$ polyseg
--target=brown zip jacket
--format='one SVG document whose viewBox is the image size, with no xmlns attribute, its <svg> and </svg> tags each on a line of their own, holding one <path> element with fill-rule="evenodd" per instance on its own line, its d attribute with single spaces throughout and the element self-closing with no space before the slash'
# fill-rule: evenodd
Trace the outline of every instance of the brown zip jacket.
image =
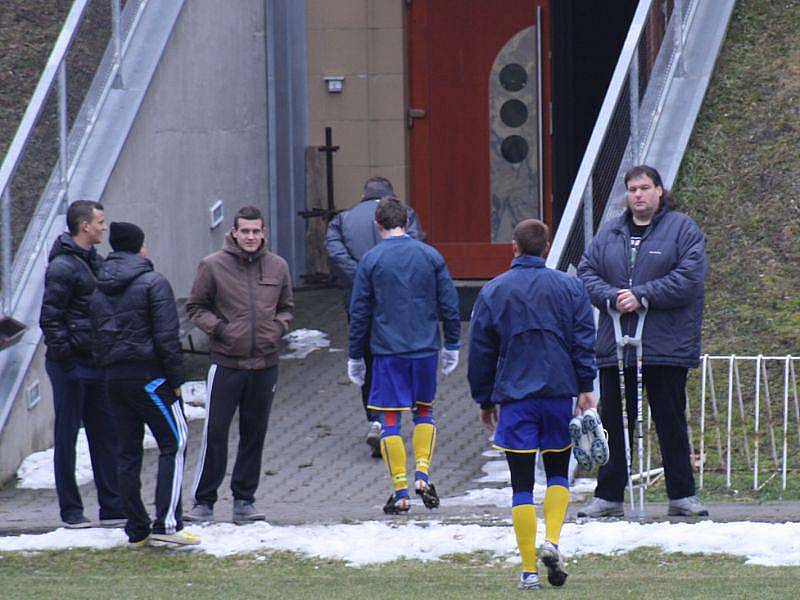
<svg viewBox="0 0 800 600">
<path fill-rule="evenodd" d="M 264 243 L 256 253 L 247 253 L 239 247 L 229 232 L 225 237 L 223 249 L 206 257 L 201 261 L 187 304 L 187 312 L 192 322 L 209 336 L 212 362 L 225 367 L 248 370 L 263 369 L 277 364 L 281 337 L 287 333 L 293 317 L 294 302 L 288 266 L 283 258 L 267 251 Z"/>
</svg>

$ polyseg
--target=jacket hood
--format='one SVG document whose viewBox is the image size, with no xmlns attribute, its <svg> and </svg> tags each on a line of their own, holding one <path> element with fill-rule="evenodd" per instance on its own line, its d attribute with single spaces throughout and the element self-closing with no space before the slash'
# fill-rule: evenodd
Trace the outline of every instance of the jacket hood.
<svg viewBox="0 0 800 600">
<path fill-rule="evenodd" d="M 71 235 L 67 232 L 63 232 L 54 242 L 52 246 L 47 261 L 52 262 L 58 255 L 75 255 L 86 261 L 87 263 L 92 264 L 92 260 L 96 253 L 96 249 L 93 247 L 88 250 L 83 248 L 76 244 Z"/>
<path fill-rule="evenodd" d="M 233 255 L 245 262 L 252 262 L 266 253 L 266 241 L 262 241 L 261 245 L 257 251 L 252 253 L 247 252 L 240 247 L 230 232 L 224 237 L 223 250 L 224 251 Z"/>
<path fill-rule="evenodd" d="M 98 289 L 106 295 L 117 295 L 121 293 L 138 277 L 154 269 L 152 262 L 148 259 L 128 252 L 112 252 L 108 257 L 99 271 L 97 285 Z"/>
</svg>

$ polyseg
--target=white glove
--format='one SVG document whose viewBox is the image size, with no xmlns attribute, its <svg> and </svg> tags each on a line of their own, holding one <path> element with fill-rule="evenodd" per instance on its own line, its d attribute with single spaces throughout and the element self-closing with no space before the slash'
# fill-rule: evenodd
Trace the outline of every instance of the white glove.
<svg viewBox="0 0 800 600">
<path fill-rule="evenodd" d="M 456 368 L 459 361 L 459 350 L 453 350 L 443 349 L 441 355 L 441 371 L 444 376 L 451 374 Z"/>
<path fill-rule="evenodd" d="M 347 363 L 348 375 L 351 382 L 358 386 L 363 386 L 365 381 L 366 371 L 366 365 L 364 359 L 354 359 L 350 358 Z"/>
</svg>

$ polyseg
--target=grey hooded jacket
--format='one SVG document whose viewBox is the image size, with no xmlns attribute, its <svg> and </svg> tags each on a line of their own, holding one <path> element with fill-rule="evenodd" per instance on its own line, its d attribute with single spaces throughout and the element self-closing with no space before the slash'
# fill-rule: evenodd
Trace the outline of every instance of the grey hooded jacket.
<svg viewBox="0 0 800 600">
<path fill-rule="evenodd" d="M 630 267 L 629 259 L 631 215 L 629 211 L 604 225 L 584 253 L 578 268 L 578 275 L 583 282 L 592 302 L 600 311 L 596 348 L 598 367 L 606 367 L 616 364 L 616 348 L 612 321 L 606 309 L 606 300 L 614 302 L 619 289 L 630 289 L 640 302 L 643 297 L 647 297 L 649 308 L 643 332 L 643 361 L 645 365 L 664 365 L 695 367 L 699 362 L 705 276 L 707 267 L 703 233 L 690 217 L 670 210 L 663 201 L 641 241 L 634 266 Z M 623 315 L 623 334 L 634 334 L 635 321 L 632 315 Z M 635 353 L 630 349 L 626 354 L 626 365 L 635 364 Z"/>
</svg>

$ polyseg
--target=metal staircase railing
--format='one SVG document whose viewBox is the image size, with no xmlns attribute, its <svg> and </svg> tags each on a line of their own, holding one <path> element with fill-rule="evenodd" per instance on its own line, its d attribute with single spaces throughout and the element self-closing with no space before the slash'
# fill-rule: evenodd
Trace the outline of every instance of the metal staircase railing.
<svg viewBox="0 0 800 600">
<path fill-rule="evenodd" d="M 623 195 L 620 175 L 646 157 L 672 81 L 681 71 L 685 36 L 698 5 L 698 0 L 640 0 L 579 169 L 558 228 L 555 233 L 547 263 L 549 267 L 564 270 L 577 266 L 583 251 L 609 210 L 614 208 L 612 198 Z"/>
<path fill-rule="evenodd" d="M 81 100 L 81 107 L 70 128 L 67 111 L 67 91 L 70 84 L 67 67 L 69 53 L 92 0 L 75 0 L 72 5 L 19 126 L 0 167 L 0 250 L 2 254 L 2 312 L 9 316 L 13 315 L 19 303 L 22 292 L 45 243 L 47 234 L 57 215 L 62 214 L 70 201 L 69 186 L 87 142 L 93 130 L 97 117 L 112 89 L 124 87 L 123 58 L 148 0 L 127 0 L 121 10 L 121 0 L 110 0 L 110 43 L 98 67 L 91 84 Z M 24 216 L 28 222 L 22 241 L 16 250 L 13 237 L 12 190 L 26 151 L 32 147 L 37 125 L 54 126 L 42 119 L 48 99 L 54 90 L 56 94 L 57 106 L 55 128 L 58 141 L 56 165 L 48 180 L 43 177 L 32 182 L 39 188 L 26 193 L 38 194 L 39 200 L 32 214 Z M 29 177 L 25 185 L 32 184 Z"/>
</svg>

